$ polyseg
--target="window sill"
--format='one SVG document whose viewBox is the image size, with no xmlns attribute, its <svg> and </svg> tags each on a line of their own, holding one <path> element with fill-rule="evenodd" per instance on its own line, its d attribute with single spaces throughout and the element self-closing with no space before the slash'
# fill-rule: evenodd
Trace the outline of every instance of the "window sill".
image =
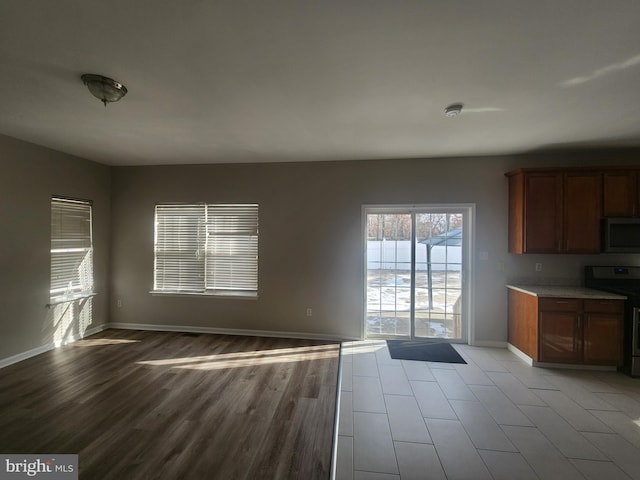
<svg viewBox="0 0 640 480">
<path fill-rule="evenodd" d="M 205 298 L 230 299 L 258 300 L 258 296 L 257 292 L 229 291 L 214 291 L 196 292 L 174 291 L 157 291 L 153 290 L 148 293 L 154 296 L 188 297 Z"/>
<path fill-rule="evenodd" d="M 98 294 L 95 292 L 90 292 L 88 293 L 82 293 L 66 295 L 54 297 L 50 298 L 50 303 L 46 304 L 47 309 L 53 306 L 78 300 L 92 298 Z"/>
</svg>

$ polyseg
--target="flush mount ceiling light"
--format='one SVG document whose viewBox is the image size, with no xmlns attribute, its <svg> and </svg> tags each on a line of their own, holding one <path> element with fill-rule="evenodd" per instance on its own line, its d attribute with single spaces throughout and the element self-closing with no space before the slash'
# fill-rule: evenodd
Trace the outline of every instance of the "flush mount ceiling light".
<svg viewBox="0 0 640 480">
<path fill-rule="evenodd" d="M 80 77 L 84 83 L 92 94 L 101 101 L 103 102 L 106 108 L 107 103 L 116 102 L 120 100 L 127 93 L 127 89 L 123 84 L 105 76 L 94 74 L 84 74 Z"/>
<path fill-rule="evenodd" d="M 461 103 L 455 103 L 450 105 L 445 108 L 445 116 L 450 117 L 454 117 L 460 114 L 462 110 L 463 104 Z"/>
</svg>

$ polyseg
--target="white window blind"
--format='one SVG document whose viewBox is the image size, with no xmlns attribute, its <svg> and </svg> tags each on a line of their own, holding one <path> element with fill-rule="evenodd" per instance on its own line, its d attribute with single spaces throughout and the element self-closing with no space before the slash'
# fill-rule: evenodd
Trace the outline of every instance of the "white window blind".
<svg viewBox="0 0 640 480">
<path fill-rule="evenodd" d="M 258 254 L 258 205 L 250 204 L 216 205 L 203 204 L 177 205 L 156 205 L 155 261 L 154 276 L 154 291 L 162 292 L 203 293 L 257 292 Z"/>
<path fill-rule="evenodd" d="M 53 197 L 51 203 L 51 275 L 50 298 L 52 303 L 89 295 L 93 293 L 93 257 L 92 234 L 92 208 L 89 202 L 65 199 Z"/>
<path fill-rule="evenodd" d="M 206 213 L 204 204 L 197 205 L 156 205 L 156 212 L 154 290 L 160 291 L 191 292 L 201 292 L 204 288 L 204 253 L 205 223 Z"/>
</svg>

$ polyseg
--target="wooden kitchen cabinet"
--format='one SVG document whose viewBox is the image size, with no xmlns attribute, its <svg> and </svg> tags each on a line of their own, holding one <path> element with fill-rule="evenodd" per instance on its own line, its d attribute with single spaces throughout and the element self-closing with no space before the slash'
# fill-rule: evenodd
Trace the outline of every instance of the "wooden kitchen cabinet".
<svg viewBox="0 0 640 480">
<path fill-rule="evenodd" d="M 584 307 L 583 357 L 585 363 L 596 365 L 623 365 L 623 325 L 624 306 L 622 301 L 600 300 L 584 300 Z"/>
<path fill-rule="evenodd" d="M 539 340 L 539 361 L 553 363 L 562 363 L 577 364 L 582 362 L 582 339 L 580 310 L 582 301 L 574 299 L 543 299 L 538 300 Z"/>
<path fill-rule="evenodd" d="M 640 201 L 638 197 L 640 190 L 638 187 L 639 176 L 636 171 L 621 170 L 605 172 L 603 176 L 603 217 L 631 217 L 638 216 L 640 213 L 639 205 Z"/>
<path fill-rule="evenodd" d="M 515 248 L 521 249 L 523 253 L 556 253 L 559 249 L 562 233 L 562 205 L 563 195 L 562 174 L 524 174 L 524 188 L 522 201 L 524 214 L 522 221 L 522 245 Z"/>
<path fill-rule="evenodd" d="M 600 252 L 601 240 L 600 231 L 602 211 L 602 177 L 600 173 L 564 173 L 564 180 L 563 199 L 564 203 L 563 220 L 563 243 L 559 251 L 566 253 L 591 254 Z"/>
<path fill-rule="evenodd" d="M 565 171 L 538 169 L 522 169 L 506 174 L 509 178 L 509 253 L 574 253 L 585 254 L 598 253 L 600 249 L 600 221 L 602 214 L 602 174 L 598 171 Z"/>
<path fill-rule="evenodd" d="M 541 363 L 621 366 L 623 362 L 623 350 L 624 300 L 542 297 L 509 288 L 508 295 L 508 341 L 534 361 Z"/>
</svg>

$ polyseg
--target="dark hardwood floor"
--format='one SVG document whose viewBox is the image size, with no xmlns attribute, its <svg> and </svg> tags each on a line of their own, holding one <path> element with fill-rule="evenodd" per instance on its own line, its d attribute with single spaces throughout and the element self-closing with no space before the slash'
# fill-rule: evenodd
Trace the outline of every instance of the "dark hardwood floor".
<svg viewBox="0 0 640 480">
<path fill-rule="evenodd" d="M 329 479 L 330 473 L 340 344 L 336 343 L 291 339 L 115 330 L 107 330 L 91 337 L 10 366 L 0 370 L 0 453 L 78 453 L 80 479 Z"/>
</svg>

